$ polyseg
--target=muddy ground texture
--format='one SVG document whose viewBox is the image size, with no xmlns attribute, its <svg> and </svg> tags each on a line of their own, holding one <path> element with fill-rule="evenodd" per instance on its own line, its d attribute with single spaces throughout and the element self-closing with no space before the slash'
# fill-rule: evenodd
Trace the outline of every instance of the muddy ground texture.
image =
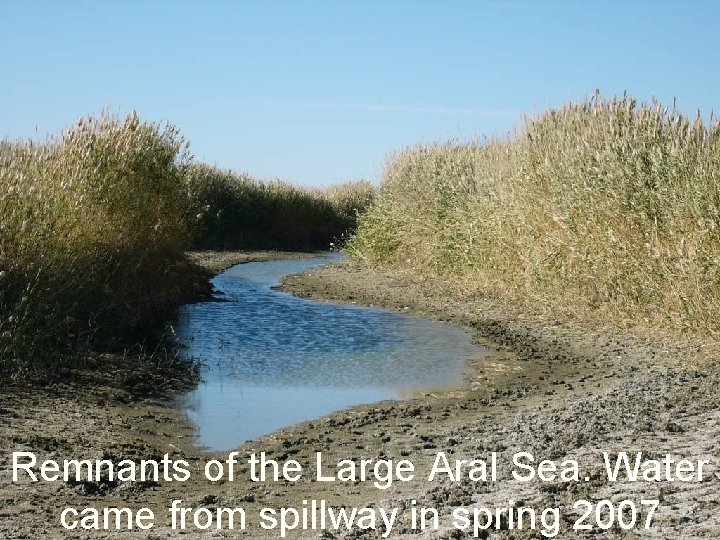
<svg viewBox="0 0 720 540">
<path fill-rule="evenodd" d="M 479 342 L 495 350 L 488 356 L 468 360 L 466 382 L 462 388 L 436 390 L 403 402 L 387 402 L 355 408 L 289 428 L 241 446 L 241 457 L 260 451 L 277 460 L 292 458 L 304 464 L 313 464 L 315 452 L 321 450 L 327 464 L 343 459 L 377 458 L 410 459 L 424 472 L 440 450 L 457 459 L 486 459 L 491 451 L 500 452 L 500 482 L 438 481 L 428 484 L 422 476 L 380 492 L 370 483 L 250 483 L 244 466 L 237 469 L 239 481 L 210 483 L 200 473 L 207 459 L 227 457 L 196 447 L 192 425 L 172 404 L 172 393 L 137 392 L 138 371 L 109 357 L 103 374 L 43 389 L 0 389 L 0 538 L 275 538 L 277 533 L 260 530 L 254 516 L 261 507 L 301 506 L 303 499 L 324 499 L 335 506 L 405 507 L 391 538 L 463 538 L 472 536 L 450 528 L 447 514 L 459 506 L 505 507 L 511 498 L 518 506 L 560 507 L 564 518 L 559 538 L 720 538 L 720 480 L 716 474 L 720 452 L 720 375 L 714 343 L 641 339 L 578 329 L 519 312 L 486 299 L 459 298 L 409 278 L 345 264 L 286 279 L 285 289 L 310 298 L 388 307 L 465 326 Z M 11 483 L 9 454 L 15 450 L 35 451 L 41 460 L 78 458 L 157 459 L 165 454 L 188 461 L 195 472 L 189 482 L 133 483 Z M 650 458 L 669 453 L 693 460 L 709 459 L 705 482 L 608 483 L 602 468 L 602 452 L 645 451 Z M 571 504 L 580 499 L 657 499 L 661 501 L 651 529 L 575 532 L 568 529 L 578 516 Z M 59 527 L 58 514 L 66 507 L 152 507 L 157 517 L 153 530 L 117 533 L 65 531 Z M 247 531 L 191 531 L 181 534 L 170 529 L 166 509 L 175 498 L 192 507 L 243 507 L 249 516 Z M 578 459 L 590 482 L 518 482 L 509 478 L 510 457 L 521 450 L 531 452 L 539 459 Z M 436 507 L 443 515 L 443 531 L 410 531 L 408 504 L 414 498 L 419 505 Z M 236 262 L 284 256 L 280 254 L 201 254 L 192 257 L 216 272 Z M 298 532 L 292 538 L 377 538 L 380 533 L 357 530 L 336 533 Z M 538 531 L 492 530 L 488 538 L 540 538 Z"/>
</svg>

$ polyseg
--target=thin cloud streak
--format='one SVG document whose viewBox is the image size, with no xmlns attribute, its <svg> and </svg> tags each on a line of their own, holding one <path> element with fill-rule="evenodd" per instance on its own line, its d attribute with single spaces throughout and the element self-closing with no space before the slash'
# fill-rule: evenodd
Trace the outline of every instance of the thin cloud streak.
<svg viewBox="0 0 720 540">
<path fill-rule="evenodd" d="M 339 109 L 396 112 L 426 113 L 437 114 L 466 115 L 493 117 L 517 117 L 520 113 L 515 111 L 492 109 L 458 108 L 443 107 L 393 104 L 351 103 L 337 102 L 267 102 L 264 104 L 272 106 Z"/>
</svg>

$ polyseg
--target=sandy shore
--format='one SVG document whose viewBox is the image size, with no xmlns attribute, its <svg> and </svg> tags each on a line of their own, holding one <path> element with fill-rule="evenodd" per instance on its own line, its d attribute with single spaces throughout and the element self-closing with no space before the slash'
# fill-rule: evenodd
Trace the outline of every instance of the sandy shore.
<svg viewBox="0 0 720 540">
<path fill-rule="evenodd" d="M 66 384 L 39 391 L 4 390 L 0 395 L 0 538 L 175 538 L 165 510 L 175 498 L 192 507 L 244 507 L 249 515 L 248 531 L 188 532 L 183 538 L 276 537 L 258 528 L 252 517 L 261 507 L 301 506 L 303 499 L 324 499 L 334 505 L 407 508 L 411 499 L 447 514 L 460 505 L 507 506 L 509 500 L 532 507 L 561 507 L 564 518 L 559 538 L 583 537 L 568 529 L 577 516 L 571 505 L 578 499 L 660 499 L 660 505 L 650 530 L 586 532 L 592 538 L 714 538 L 720 536 L 718 457 L 720 453 L 720 372 L 712 348 L 703 343 L 672 343 L 590 332 L 544 321 L 483 299 L 458 298 L 403 277 L 342 265 L 286 279 L 284 286 L 293 293 L 318 299 L 389 307 L 466 326 L 478 341 L 495 349 L 494 355 L 468 363 L 466 385 L 400 402 L 388 402 L 355 408 L 287 429 L 240 447 L 241 459 L 252 452 L 265 451 L 269 457 L 313 464 L 315 452 L 322 451 L 326 461 L 367 458 L 411 459 L 419 470 L 427 470 L 437 452 L 444 451 L 455 459 L 477 459 L 499 452 L 501 482 L 447 481 L 424 482 L 424 477 L 380 492 L 367 482 L 347 484 L 310 482 L 250 483 L 245 475 L 235 482 L 211 483 L 195 473 L 189 482 L 148 484 L 64 483 L 12 484 L 9 475 L 9 454 L 14 450 L 33 450 L 42 459 L 110 457 L 116 459 L 169 455 L 187 460 L 198 474 L 206 459 L 226 457 L 204 451 L 193 444 L 193 427 L 171 404 L 170 397 L 141 398 L 118 383 L 122 370 L 90 385 Z M 668 453 L 712 462 L 704 482 L 608 482 L 601 469 L 601 452 L 642 451 L 654 456 Z M 64 507 L 108 506 L 151 507 L 159 518 L 152 531 L 118 534 L 61 530 L 57 517 Z M 510 456 L 528 450 L 539 459 L 576 459 L 590 478 L 589 482 L 517 482 L 508 475 Z M 424 533 L 409 530 L 408 511 L 403 511 L 391 538 L 465 538 L 464 533 L 448 529 Z M 195 257 L 215 272 L 241 260 L 262 260 L 263 254 L 204 254 Z M 379 535 L 354 531 L 334 535 L 309 531 L 291 536 L 297 538 L 375 538 Z M 491 538 L 538 538 L 537 531 L 493 531 Z"/>
</svg>

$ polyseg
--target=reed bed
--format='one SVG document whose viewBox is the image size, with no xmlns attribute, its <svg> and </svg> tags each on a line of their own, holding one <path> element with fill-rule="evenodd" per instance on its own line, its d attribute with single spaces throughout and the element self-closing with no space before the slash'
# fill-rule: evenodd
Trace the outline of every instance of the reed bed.
<svg viewBox="0 0 720 540">
<path fill-rule="evenodd" d="M 295 188 L 281 182 L 261 183 L 244 176 L 193 163 L 187 144 L 175 126 L 141 122 L 136 113 L 122 119 L 106 115 L 84 118 L 61 134 L 42 143 L 23 141 L 0 141 L 0 373 L 31 380 L 34 375 L 51 374 L 82 361 L 97 368 L 98 352 L 131 353 L 146 363 L 154 357 L 173 357 L 172 353 L 158 346 L 179 305 L 208 292 L 207 276 L 188 262 L 185 252 L 188 247 L 327 247 L 354 225 L 356 212 L 367 200 L 353 198 L 363 184 L 326 193 Z"/>
<path fill-rule="evenodd" d="M 84 118 L 61 135 L 40 144 L 29 142 L 4 142 L 0 148 L 0 354 L 0 366 L 17 374 L 45 371 L 59 360 L 100 342 L 110 348 L 124 348 L 132 341 L 145 339 L 175 309 L 193 283 L 183 252 L 187 232 L 182 218 L 185 201 L 182 180 L 188 156 L 186 144 L 175 127 L 144 123 L 134 114 L 122 120 L 105 116 Z"/>
<path fill-rule="evenodd" d="M 360 219 L 358 231 L 349 244 L 349 253 L 367 263 L 409 272 L 450 284 L 458 293 L 490 295 L 540 309 L 548 309 L 563 319 L 602 320 L 627 328 L 641 326 L 667 331 L 717 336 L 720 328 L 720 124 L 715 119 L 705 123 L 700 115 L 691 119 L 656 102 L 641 105 L 629 96 L 606 99 L 598 94 L 584 101 L 548 111 L 526 122 L 509 138 L 470 144 L 443 143 L 406 149 L 391 157 L 375 204 Z"/>
<path fill-rule="evenodd" d="M 266 182 L 257 181 L 248 175 L 200 164 L 189 167 L 186 177 L 190 204 L 187 218 L 196 248 L 214 248 L 235 249 L 272 248 L 288 250 L 309 249 L 327 249 L 333 244 L 342 243 L 347 232 L 354 229 L 358 213 L 363 211 L 372 201 L 375 189 L 367 182 L 355 182 L 322 189 L 301 188 L 278 180 Z"/>
</svg>

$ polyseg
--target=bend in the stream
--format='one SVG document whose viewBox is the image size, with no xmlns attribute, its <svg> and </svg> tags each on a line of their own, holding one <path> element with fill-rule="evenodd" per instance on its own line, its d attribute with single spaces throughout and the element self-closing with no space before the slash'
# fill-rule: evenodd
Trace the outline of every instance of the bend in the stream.
<svg viewBox="0 0 720 540">
<path fill-rule="evenodd" d="M 233 267 L 213 280 L 225 301 L 195 304 L 184 307 L 178 333 L 188 355 L 202 361 L 203 383 L 181 399 L 181 405 L 197 426 L 199 444 L 215 450 L 225 450 L 278 429 L 355 405 L 402 397 L 417 390 L 458 385 L 462 380 L 464 363 L 467 358 L 482 354 L 482 349 L 472 344 L 469 334 L 457 327 L 387 310 L 314 301 L 299 298 L 273 288 L 287 275 L 307 271 L 340 260 L 337 253 L 312 258 L 245 263 Z"/>
</svg>

